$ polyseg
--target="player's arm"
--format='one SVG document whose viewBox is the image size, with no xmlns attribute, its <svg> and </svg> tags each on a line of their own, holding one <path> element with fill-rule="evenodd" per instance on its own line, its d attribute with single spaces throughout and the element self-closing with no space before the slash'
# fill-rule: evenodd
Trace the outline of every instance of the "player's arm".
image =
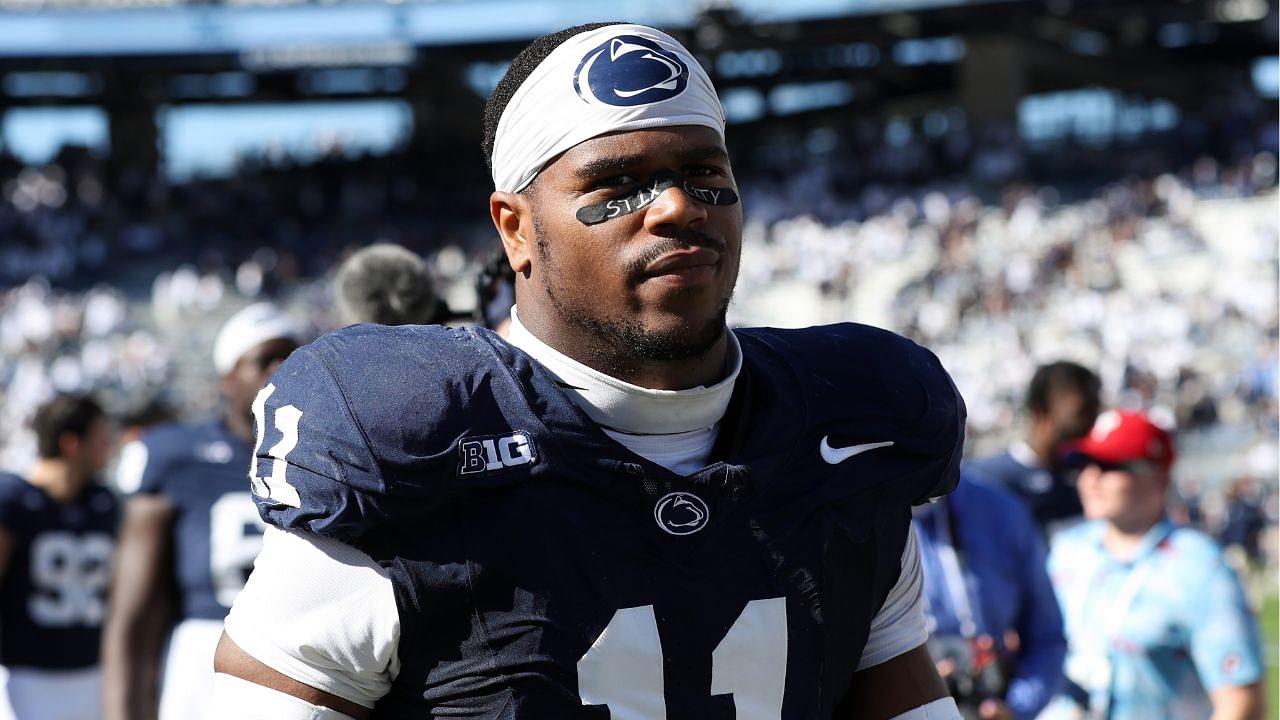
<svg viewBox="0 0 1280 720">
<path fill-rule="evenodd" d="M 923 604 L 923 576 L 915 527 L 909 528 L 902 557 L 899 577 L 872 623 L 859 666 L 840 706 L 833 716 L 837 720 L 956 720 L 960 717 L 925 645 L 928 636 Z"/>
<path fill-rule="evenodd" d="M 253 402 L 259 439 L 250 473 L 255 502 L 268 526 L 252 573 L 228 614 L 215 659 L 215 694 L 210 718 L 241 720 L 263 717 L 281 720 L 368 716 L 377 700 L 387 693 L 398 670 L 399 615 L 390 573 L 350 543 L 379 523 L 385 487 L 379 462 L 368 445 L 369 426 L 359 424 L 348 400 L 365 394 L 346 391 L 333 373 L 351 371 L 342 361 L 349 356 L 350 333 L 335 333 L 292 353 Z M 264 716 L 263 704 L 275 708 Z"/>
<path fill-rule="evenodd" d="M 861 670 L 854 674 L 851 685 L 834 717 L 838 720 L 958 720 L 959 716 L 942 680 L 926 647 L 922 644 L 883 663 Z"/>
<path fill-rule="evenodd" d="M 244 590 L 236 597 L 215 655 L 215 688 L 210 718 L 245 720 L 262 716 L 277 720 L 366 719 L 377 700 L 388 691 L 398 660 L 399 621 L 393 587 L 388 572 L 363 553 L 343 543 L 304 532 L 287 532 L 270 526 L 264 534 L 263 547 Z"/>
<path fill-rule="evenodd" d="M 128 500 L 118 546 L 109 605 L 103 632 L 102 650 L 104 715 L 107 720 L 147 720 L 157 716 L 161 652 L 172 609 L 171 572 L 173 506 L 160 495 L 142 495 Z"/>
<path fill-rule="evenodd" d="M 367 720 L 372 710 L 345 699 L 293 679 L 251 656 L 236 644 L 224 632 L 218 643 L 214 662 L 215 678 L 212 704 L 206 717 L 230 720 L 248 720 L 270 710 L 267 716 L 279 720 Z"/>
</svg>

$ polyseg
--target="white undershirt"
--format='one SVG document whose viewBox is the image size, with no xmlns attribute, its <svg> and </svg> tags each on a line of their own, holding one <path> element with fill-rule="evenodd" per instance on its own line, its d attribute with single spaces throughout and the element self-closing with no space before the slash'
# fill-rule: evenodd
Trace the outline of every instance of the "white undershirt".
<svg viewBox="0 0 1280 720">
<path fill-rule="evenodd" d="M 740 345 L 733 333 L 729 331 L 725 378 L 713 385 L 675 391 L 648 389 L 619 380 L 591 368 L 553 349 L 534 336 L 520 321 L 517 307 L 512 307 L 508 341 L 534 358 L 560 382 L 561 389 L 581 407 L 609 436 L 635 453 L 678 474 L 690 475 L 705 467 L 717 439 L 720 423 L 729 405 L 742 362 Z"/>
<path fill-rule="evenodd" d="M 392 582 L 387 572 L 365 554 L 337 541 L 310 534 L 268 527 L 254 570 L 226 619 L 226 632 L 246 653 L 295 680 L 370 708 L 387 692 L 398 670 L 399 619 Z M 613 438 L 638 455 L 680 474 L 691 474 L 706 465 L 742 363 L 741 349 L 731 332 L 727 378 L 711 386 L 679 391 L 656 391 L 634 386 L 604 375 L 560 353 L 533 337 L 520 323 L 513 308 L 510 342 L 530 355 L 566 385 L 565 391 Z M 874 620 L 857 670 L 875 666 L 923 644 L 928 637 L 922 603 L 922 575 L 915 535 L 911 529 L 903 555 L 900 577 Z"/>
</svg>

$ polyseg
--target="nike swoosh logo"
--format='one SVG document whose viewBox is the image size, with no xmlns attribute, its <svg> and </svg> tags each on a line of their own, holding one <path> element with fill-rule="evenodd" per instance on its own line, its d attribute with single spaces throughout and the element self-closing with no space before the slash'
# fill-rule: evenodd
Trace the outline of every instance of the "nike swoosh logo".
<svg viewBox="0 0 1280 720">
<path fill-rule="evenodd" d="M 855 456 L 868 451 L 894 445 L 894 441 L 889 441 L 858 444 L 840 448 L 833 448 L 829 443 L 829 436 L 824 436 L 820 444 L 820 453 L 823 460 L 829 464 L 835 465 Z"/>
</svg>

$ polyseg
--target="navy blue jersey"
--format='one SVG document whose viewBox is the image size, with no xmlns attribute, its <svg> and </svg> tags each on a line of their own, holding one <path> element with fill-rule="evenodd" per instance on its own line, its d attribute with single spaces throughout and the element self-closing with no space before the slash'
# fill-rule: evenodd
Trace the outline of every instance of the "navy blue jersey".
<svg viewBox="0 0 1280 720">
<path fill-rule="evenodd" d="M 976 479 L 1001 487 L 1012 492 L 1021 498 L 1030 509 L 1042 531 L 1052 527 L 1057 522 L 1079 518 L 1083 512 L 1077 489 L 1074 484 L 1067 482 L 1061 473 L 1042 468 L 1025 465 L 1007 451 L 997 455 L 977 460 L 967 464 L 974 472 Z"/>
<path fill-rule="evenodd" d="M 146 451 L 137 493 L 163 496 L 173 505 L 174 572 L 180 594 L 179 619 L 223 619 L 246 580 L 261 546 L 263 525 L 251 498 L 246 473 L 253 449 L 218 421 L 195 424 L 162 426 L 147 432 L 141 440 Z"/>
<path fill-rule="evenodd" d="M 604 718 L 614 716 L 722 720 L 736 718 L 828 718 L 848 687 L 874 618 L 897 579 L 913 504 L 951 490 L 957 479 L 964 418 L 962 400 L 932 354 L 891 333 L 855 324 L 796 331 L 738 330 L 744 363 L 711 465 L 690 476 L 678 476 L 613 442 L 530 357 L 485 330 L 359 326 L 329 335 L 294 353 L 260 395 L 255 408 L 262 433 L 252 472 L 258 508 L 269 523 L 341 539 L 367 552 L 391 571 L 401 618 L 400 673 L 377 707 L 377 717 Z"/>
<path fill-rule="evenodd" d="M 110 491 L 96 484 L 85 489 L 75 501 L 64 505 L 19 477 L 0 472 L 0 524 L 13 540 L 8 565 L 0 582 L 0 664 L 9 667 L 28 667 L 46 669 L 72 669 L 90 667 L 98 663 L 101 630 L 110 578 L 110 563 L 116 540 L 119 515 L 117 501 Z"/>
</svg>

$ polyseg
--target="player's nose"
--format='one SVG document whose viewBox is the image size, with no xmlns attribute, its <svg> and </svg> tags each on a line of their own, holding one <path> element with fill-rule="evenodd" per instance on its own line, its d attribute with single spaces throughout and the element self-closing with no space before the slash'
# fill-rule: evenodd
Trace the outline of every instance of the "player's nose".
<svg viewBox="0 0 1280 720">
<path fill-rule="evenodd" d="M 696 225 L 706 220 L 708 213 L 707 206 L 691 197 L 681 188 L 673 186 L 663 191 L 645 211 L 645 226 L 652 234 L 664 236 Z"/>
</svg>

